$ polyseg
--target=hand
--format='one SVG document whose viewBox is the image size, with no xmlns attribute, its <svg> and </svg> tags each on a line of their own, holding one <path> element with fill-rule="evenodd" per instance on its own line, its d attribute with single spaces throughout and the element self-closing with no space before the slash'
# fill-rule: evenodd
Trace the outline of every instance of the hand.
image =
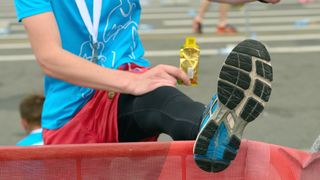
<svg viewBox="0 0 320 180">
<path fill-rule="evenodd" d="M 189 79 L 187 75 L 180 69 L 176 67 L 167 65 L 158 65 L 143 73 L 139 74 L 132 74 L 131 78 L 134 78 L 129 81 L 128 89 L 129 93 L 135 95 L 141 95 L 149 92 L 159 87 L 164 86 L 176 86 L 177 82 L 177 78 L 178 79 L 182 80 L 185 85 L 189 85 L 191 84 Z"/>
</svg>

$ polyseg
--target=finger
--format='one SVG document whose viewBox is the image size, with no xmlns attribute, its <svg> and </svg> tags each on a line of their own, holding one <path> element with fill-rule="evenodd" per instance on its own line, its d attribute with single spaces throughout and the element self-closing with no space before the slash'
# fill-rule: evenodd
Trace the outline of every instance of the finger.
<svg viewBox="0 0 320 180">
<path fill-rule="evenodd" d="M 177 79 L 178 79 L 182 80 L 185 85 L 190 85 L 191 83 L 189 79 L 189 78 L 185 72 L 178 68 L 173 66 L 165 65 L 163 67 L 166 72 Z"/>
<path fill-rule="evenodd" d="M 170 82 L 173 84 L 176 84 L 177 82 L 177 81 L 176 77 L 173 76 L 165 72 L 164 72 L 159 75 L 162 77 L 159 77 Z"/>
<path fill-rule="evenodd" d="M 144 74 L 142 75 L 146 77 L 144 78 L 150 79 L 154 81 L 166 80 L 171 82 L 172 84 L 176 84 L 177 82 L 177 81 L 176 77 L 173 76 L 169 74 L 165 71 L 163 66 L 162 65 L 151 69 Z"/>
<path fill-rule="evenodd" d="M 191 85 L 190 78 L 188 76 L 183 70 L 179 69 L 178 68 L 179 73 L 178 71 L 178 78 L 176 78 L 183 81 L 183 84 L 188 85 L 188 86 Z"/>
</svg>

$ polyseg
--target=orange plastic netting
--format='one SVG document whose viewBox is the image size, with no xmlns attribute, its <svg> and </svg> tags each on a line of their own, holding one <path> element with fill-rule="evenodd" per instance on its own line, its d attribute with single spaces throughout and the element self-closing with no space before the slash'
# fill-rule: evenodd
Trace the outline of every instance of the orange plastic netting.
<svg viewBox="0 0 320 180">
<path fill-rule="evenodd" d="M 320 153 L 313 154 L 280 146 L 253 141 L 243 140 L 241 146 L 240 150 L 235 160 L 225 171 L 218 173 L 207 173 L 199 169 L 194 163 L 192 154 L 193 142 L 189 141 L 171 142 L 107 144 L 73 145 L 49 146 L 27 147 L 28 148 L 16 147 L 0 147 L 0 180 L 27 179 L 69 179 L 67 180 L 78 179 L 88 180 L 95 179 L 107 179 L 128 180 L 135 179 L 139 180 L 143 179 L 147 180 L 158 179 L 170 180 L 183 179 L 215 179 L 242 180 L 262 180 L 266 179 L 275 180 L 316 180 L 320 179 Z"/>
</svg>

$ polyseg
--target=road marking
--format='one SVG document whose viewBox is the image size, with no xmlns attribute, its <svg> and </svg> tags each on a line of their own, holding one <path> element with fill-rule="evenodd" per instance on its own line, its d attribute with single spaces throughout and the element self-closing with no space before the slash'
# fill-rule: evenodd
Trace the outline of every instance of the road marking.
<svg viewBox="0 0 320 180">
<path fill-rule="evenodd" d="M 25 54 L 27 55 L 0 55 L 0 62 L 13 62 L 28 61 L 34 61 L 35 59 L 34 55 L 30 54 Z"/>
<path fill-rule="evenodd" d="M 277 16 L 275 17 L 283 16 L 287 16 L 310 15 L 315 15 L 319 14 L 320 10 L 320 4 L 316 7 L 315 5 L 311 6 L 308 6 L 311 8 L 302 8 L 283 10 L 275 9 L 277 10 L 271 9 L 262 10 L 260 9 L 255 10 L 253 9 L 246 9 L 247 12 L 250 17 L 260 17 Z M 141 20 L 154 19 L 178 19 L 185 18 L 183 19 L 189 18 L 193 16 L 197 13 L 194 9 L 190 8 L 188 8 L 184 11 L 173 11 L 174 9 L 173 7 L 172 9 L 173 12 L 168 11 L 170 12 L 161 11 L 158 13 L 155 11 L 144 9 L 146 10 L 142 10 L 141 19 Z M 1 13 L 0 16 L 0 20 L 10 20 L 10 22 L 17 22 L 16 15 L 13 11 L 9 13 Z M 229 18 L 243 16 L 243 9 L 238 10 L 240 11 L 230 11 L 228 14 Z M 216 10 L 215 12 L 207 12 L 205 18 L 207 18 L 218 17 L 219 15 Z M 148 11 L 152 13 L 145 13 L 145 11 Z"/>
<path fill-rule="evenodd" d="M 305 46 L 301 47 L 272 47 L 268 48 L 268 49 L 271 54 L 294 53 L 305 53 L 316 52 L 320 52 L 320 46 Z M 0 62 L 13 62 L 30 61 L 34 61 L 35 59 L 34 55 L 28 54 L 24 54 L 26 55 L 4 55 L 0 56 Z M 148 58 L 153 57 L 178 57 L 179 55 L 179 50 L 154 50 L 156 51 L 148 50 L 150 51 L 146 51 L 145 56 L 146 57 Z M 201 55 L 203 56 L 224 54 L 223 49 L 205 49 L 201 50 Z"/>
<path fill-rule="evenodd" d="M 17 34 L 12 34 L 0 35 L 0 40 L 4 40 L 19 39 L 27 39 L 28 38 L 26 34 L 24 32 L 23 34 L 21 33 Z"/>
<path fill-rule="evenodd" d="M 320 30 L 320 24 L 313 24 L 311 25 L 304 25 L 300 27 L 299 26 L 289 25 L 276 25 L 256 26 L 250 26 L 251 33 L 252 32 L 272 32 L 291 31 L 312 30 Z M 191 28 L 164 28 L 160 29 L 156 29 L 140 30 L 139 33 L 141 35 L 149 35 L 170 34 L 189 34 L 193 33 Z M 24 30 L 22 26 L 20 27 L 13 27 L 12 26 L 11 31 L 20 32 L 24 32 Z M 238 27 L 237 30 L 239 32 L 247 32 L 248 28 L 246 27 Z M 205 33 L 211 33 L 215 32 L 215 28 L 211 28 L 211 29 L 204 30 Z M 22 37 L 18 37 L 19 40 Z M 0 39 L 2 39 L 1 37 L 0 35 Z"/>
<path fill-rule="evenodd" d="M 319 16 L 297 16 L 297 14 L 294 15 L 296 16 L 282 17 L 265 16 L 263 17 L 253 17 L 249 18 L 249 23 L 252 24 L 261 24 L 272 23 L 276 24 L 281 23 L 289 23 L 293 25 L 294 27 L 295 23 L 304 23 L 307 25 L 311 25 L 315 24 L 315 25 L 319 24 L 320 18 Z M 164 26 L 191 26 L 192 22 L 192 21 L 189 16 L 189 18 L 185 19 L 173 20 L 165 20 L 162 22 Z M 238 18 L 240 17 L 239 16 L 236 18 L 230 18 L 229 17 L 228 22 L 232 24 L 245 24 L 247 20 L 243 17 Z M 14 31 L 23 31 L 24 29 L 23 25 L 19 23 L 13 23 L 15 24 L 11 24 L 10 29 Z M 203 23 L 204 24 L 208 25 L 217 24 L 218 20 L 219 19 L 205 19 Z M 317 12 L 318 15 L 320 11 L 320 8 L 318 12 Z M 6 20 L 9 22 L 10 19 Z"/>
<path fill-rule="evenodd" d="M 314 33 L 316 34 L 298 34 L 278 35 L 257 35 L 257 40 L 267 42 L 275 42 L 284 41 L 288 42 L 289 41 L 308 40 L 319 40 L 320 38 L 320 34 L 318 33 Z M 199 37 L 197 38 L 197 42 L 202 44 L 207 43 L 223 43 L 238 42 L 248 38 L 247 37 L 241 36 L 223 36 L 221 37 Z"/>
<path fill-rule="evenodd" d="M 176 7 L 169 6 L 165 7 L 161 7 L 159 4 L 158 7 L 142 6 L 142 12 L 145 13 L 159 13 L 178 12 L 188 12 L 189 10 L 193 10 L 198 8 L 198 4 L 194 4 L 189 7 L 180 7 L 176 6 Z M 248 10 L 259 10 L 268 8 L 269 7 L 262 4 L 261 4 L 250 3 L 246 5 L 246 8 L 248 8 Z M 296 1 L 288 2 L 288 0 L 283 1 L 282 0 L 280 4 L 285 5 L 283 4 L 290 5 L 298 5 L 298 3 Z M 320 4 L 316 3 L 313 3 L 309 5 L 302 5 L 303 8 L 315 8 L 315 5 L 320 5 Z M 217 5 L 215 4 L 211 4 L 215 7 Z M 209 10 L 217 10 L 212 8 L 212 9 Z M 235 8 L 237 8 L 236 6 Z"/>
<path fill-rule="evenodd" d="M 294 41 L 315 40 L 320 40 L 320 35 L 319 33 L 316 33 L 312 34 L 297 34 L 277 35 L 257 35 L 257 40 L 265 42 L 279 42 L 283 41 L 287 42 Z M 197 38 L 197 42 L 201 44 L 218 43 L 236 43 L 246 39 L 248 38 L 244 36 L 217 36 L 215 37 L 199 37 Z M 0 50 L 19 49 L 30 49 L 31 47 L 29 42 L 24 42 L 26 43 L 12 43 L 0 44 Z"/>
<path fill-rule="evenodd" d="M 9 49 L 27 49 L 31 48 L 31 47 L 29 43 L 9 43 L 5 44 L 0 44 L 0 50 Z"/>
<path fill-rule="evenodd" d="M 302 47 L 272 47 L 268 48 L 268 51 L 272 54 L 276 54 L 281 53 L 279 54 L 286 53 L 303 53 L 316 52 L 320 52 L 320 46 L 304 46 Z M 165 50 L 161 51 L 146 51 L 145 57 L 167 57 L 174 56 L 178 57 L 179 55 L 178 50 Z M 226 53 L 222 52 L 226 50 L 222 49 L 204 49 L 202 50 L 201 51 L 201 56 L 203 56 L 224 54 Z"/>
<path fill-rule="evenodd" d="M 180 7 L 176 6 L 176 7 L 171 6 L 161 7 L 161 5 L 157 5 L 156 7 L 144 6 L 142 6 L 142 12 L 145 13 L 159 13 L 178 12 L 187 12 L 191 9 L 194 9 L 198 7 L 198 4 L 193 5 L 195 6 L 191 5 L 190 7 Z M 3 15 L 9 16 L 7 15 L 15 16 L 15 13 L 11 11 L 14 9 L 14 5 L 12 3 L 8 4 L 6 4 L 2 2 L 1 4 L 0 13 L 1 11 L 0 18 L 2 14 Z M 263 9 L 267 8 L 267 6 L 252 4 L 247 4 L 248 8 L 258 9 Z M 312 8 L 315 6 L 309 6 L 306 8 Z M 294 3 L 289 3 L 292 4 L 297 4 L 296 2 Z M 315 3 L 312 4 L 315 5 Z"/>
<path fill-rule="evenodd" d="M 296 16 L 282 17 L 267 16 L 263 17 L 253 17 L 249 18 L 249 23 L 252 24 L 261 24 L 272 23 L 276 24 L 281 23 L 290 23 L 294 25 L 294 23 L 298 23 L 300 22 L 308 24 L 315 24 L 319 23 L 320 19 L 320 17 L 318 16 L 297 16 L 297 14 L 294 15 Z M 186 19 L 172 20 L 165 20 L 161 23 L 165 26 L 191 26 L 192 22 L 192 18 L 191 20 L 190 17 Z M 11 30 L 17 31 L 21 31 L 25 29 L 24 28 L 22 24 L 18 23 L 12 23 L 18 21 L 15 19 L 8 19 L 5 21 L 11 23 Z M 241 16 L 240 19 L 238 15 L 238 18 L 229 18 L 228 21 L 231 24 L 243 24 L 247 23 L 245 18 Z M 203 23 L 203 24 L 208 25 L 216 25 L 218 21 L 218 19 L 210 19 L 206 18 Z M 316 14 L 319 14 L 320 10 L 319 8 L 319 12 Z"/>
<path fill-rule="evenodd" d="M 166 6 L 164 7 L 159 4 L 159 5 L 151 7 L 152 6 L 142 6 L 142 12 L 145 13 L 159 13 L 178 12 L 188 12 L 188 10 L 198 8 L 198 3 L 190 5 L 190 7 L 180 7 Z M 15 16 L 15 12 L 13 12 L 2 13 L 8 10 L 9 7 L 11 11 L 14 9 L 14 4 L 12 3 L 6 3 L 2 2 L 1 5 L 0 12 L 2 12 L 0 15 L 4 14 L 7 15 L 7 14 Z M 266 6 L 262 4 L 251 3 L 246 5 L 249 10 L 253 10 L 256 9 L 258 10 L 265 9 L 269 6 Z M 292 1 L 291 2 L 287 0 L 284 0 L 280 2 L 279 5 L 299 5 L 296 0 Z M 301 8 L 311 8 L 320 7 L 320 4 L 318 3 L 310 3 L 312 4 L 301 5 Z M 215 4 L 212 5 L 215 6 Z"/>
<path fill-rule="evenodd" d="M 320 30 L 320 25 L 316 24 L 314 25 L 312 25 L 304 27 L 296 27 L 292 25 L 283 25 L 255 26 L 250 26 L 251 33 L 252 32 L 279 32 L 286 31 L 284 32 L 291 31 L 311 30 Z M 140 35 L 151 35 L 170 34 L 192 34 L 192 29 L 190 28 L 166 28 L 162 29 L 156 29 L 140 31 L 139 32 Z M 240 27 L 236 29 L 239 31 L 237 32 L 246 32 L 248 28 L 244 27 Z M 208 30 L 203 31 L 206 33 L 212 33 L 216 31 L 214 30 L 216 29 L 212 28 Z"/>
<path fill-rule="evenodd" d="M 283 16 L 287 16 L 308 15 L 318 15 L 320 11 L 319 9 L 291 9 L 289 10 L 275 10 L 255 11 L 248 11 L 248 15 L 251 17 L 262 17 L 277 16 L 275 17 Z M 190 13 L 189 15 L 186 11 L 185 13 L 162 13 L 146 14 L 142 14 L 141 17 L 142 20 L 153 19 L 185 19 L 190 18 Z M 232 11 L 227 15 L 231 18 L 232 17 L 242 17 L 244 12 L 240 11 Z M 218 16 L 220 15 L 216 12 L 207 12 L 205 18 L 219 17 Z"/>
<path fill-rule="evenodd" d="M 318 16 L 302 16 L 304 17 L 298 16 L 291 16 L 289 17 L 271 17 L 257 18 L 253 17 L 249 19 L 249 23 L 252 24 L 262 24 L 271 23 L 275 24 L 282 23 L 290 23 L 294 25 L 294 23 L 298 23 L 313 24 L 319 23 L 320 19 L 320 17 Z M 163 21 L 163 25 L 166 26 L 191 26 L 192 22 L 193 21 L 189 18 L 190 19 L 172 20 L 167 20 Z M 227 23 L 234 24 L 246 24 L 246 19 L 244 18 L 229 18 Z M 205 20 L 204 19 L 203 24 L 208 25 L 215 25 L 217 24 L 219 20 L 217 19 L 212 19 L 210 20 Z"/>
<path fill-rule="evenodd" d="M 0 18 L 0 22 L 3 21 L 7 22 L 11 24 L 18 23 L 18 20 L 15 18 Z"/>
<path fill-rule="evenodd" d="M 142 7 L 142 12 L 143 14 L 162 13 L 173 13 L 184 12 L 191 13 L 195 12 L 198 8 L 198 4 L 196 5 L 192 5 L 188 7 L 171 6 L 163 7 Z M 250 11 L 254 11 L 265 10 L 269 7 L 266 6 L 247 4 L 246 8 Z M 218 11 L 218 7 L 216 4 L 212 4 L 211 8 L 210 6 L 210 11 Z M 236 7 L 232 7 L 231 10 L 232 11 L 236 11 L 240 8 Z M 314 6 L 310 6 L 307 8 L 314 8 Z"/>
</svg>

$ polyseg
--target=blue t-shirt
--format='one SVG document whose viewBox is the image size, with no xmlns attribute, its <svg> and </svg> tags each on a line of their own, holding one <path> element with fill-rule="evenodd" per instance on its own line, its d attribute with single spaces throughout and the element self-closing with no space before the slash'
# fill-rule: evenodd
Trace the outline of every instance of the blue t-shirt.
<svg viewBox="0 0 320 180">
<path fill-rule="evenodd" d="M 98 37 L 98 64 L 104 67 L 109 68 L 116 69 L 123 64 L 131 62 L 144 67 L 150 66 L 149 62 L 143 58 L 144 50 L 140 39 L 137 32 L 140 18 L 141 7 L 138 0 L 103 0 Z M 92 60 L 92 49 L 91 38 L 82 19 L 79 11 L 74 0 L 15 0 L 15 5 L 19 22 L 24 18 L 46 12 L 53 12 L 55 16 L 58 26 L 63 49 L 82 57 L 90 61 Z M 45 98 L 42 117 L 42 127 L 49 129 L 57 129 L 61 127 L 71 119 L 88 101 L 94 93 L 93 89 L 77 86 L 51 77 L 45 76 Z M 92 20 L 93 0 L 85 0 Z"/>
<path fill-rule="evenodd" d="M 39 129 L 32 131 L 30 134 L 21 140 L 15 145 L 19 146 L 27 146 L 38 145 L 42 145 L 44 144 L 42 136 L 42 129 Z"/>
</svg>

